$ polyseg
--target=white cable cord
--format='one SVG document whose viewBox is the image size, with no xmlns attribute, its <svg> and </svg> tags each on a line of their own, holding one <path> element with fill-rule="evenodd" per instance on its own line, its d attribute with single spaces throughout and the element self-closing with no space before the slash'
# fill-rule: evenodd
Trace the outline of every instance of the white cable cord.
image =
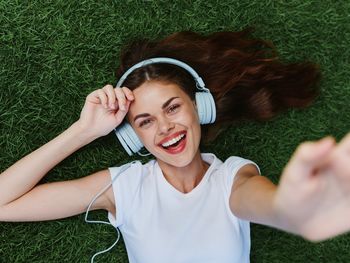
<svg viewBox="0 0 350 263">
<path fill-rule="evenodd" d="M 141 151 L 139 151 L 136 153 L 143 157 L 145 157 L 151 155 L 151 153 L 149 152 L 145 153 L 141 153 Z"/>
<path fill-rule="evenodd" d="M 106 252 L 110 251 L 118 242 L 120 238 L 120 233 L 118 228 L 116 228 L 118 235 L 116 241 L 108 248 L 102 251 L 100 251 L 94 254 L 91 259 L 90 263 L 94 263 L 94 261 L 95 257 Z"/>
<path fill-rule="evenodd" d="M 85 216 L 85 222 L 88 223 L 97 223 L 109 225 L 113 225 L 110 222 L 97 220 L 89 220 L 88 218 L 88 214 L 91 207 L 94 202 L 110 187 L 119 175 L 130 167 L 133 163 L 137 162 L 138 161 L 133 161 L 133 162 L 125 164 L 119 167 L 120 169 L 116 175 L 111 182 L 102 189 L 92 200 L 88 206 Z M 92 257 L 90 262 L 93 263 L 96 256 L 97 256 L 106 252 L 110 251 L 118 242 L 120 238 L 120 232 L 118 228 L 116 228 L 117 234 L 117 238 L 115 242 L 108 248 L 102 251 L 100 251 L 94 254 Z"/>
</svg>

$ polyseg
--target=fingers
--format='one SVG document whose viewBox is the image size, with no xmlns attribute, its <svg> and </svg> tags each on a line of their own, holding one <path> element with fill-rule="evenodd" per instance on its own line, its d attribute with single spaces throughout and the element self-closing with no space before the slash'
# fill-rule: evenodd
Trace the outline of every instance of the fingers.
<svg viewBox="0 0 350 263">
<path fill-rule="evenodd" d="M 98 89 L 100 90 L 97 90 L 97 97 L 99 98 L 100 102 L 103 106 L 105 108 L 109 107 L 108 106 L 108 99 L 106 94 L 102 89 Z"/>
<path fill-rule="evenodd" d="M 338 147 L 339 151 L 343 153 L 343 154 L 350 155 L 350 133 L 348 133 L 340 142 Z"/>
<path fill-rule="evenodd" d="M 126 100 L 127 102 L 125 94 L 122 88 L 116 88 L 115 90 L 114 88 L 114 93 L 118 101 L 118 105 L 120 109 L 120 110 L 125 111 L 126 111 Z"/>
<path fill-rule="evenodd" d="M 329 136 L 315 142 L 306 142 L 300 145 L 296 151 L 293 158 L 300 162 L 304 164 L 315 165 L 324 162 L 324 157 L 327 156 L 333 149 L 332 155 L 332 159 L 343 159 L 345 158 L 350 160 L 350 133 L 348 133 L 337 145 L 333 137 Z"/>
<path fill-rule="evenodd" d="M 324 157 L 330 153 L 330 150 L 332 150 L 335 144 L 335 139 L 329 136 L 315 142 L 306 142 L 301 144 L 297 149 L 295 153 L 295 159 L 301 163 L 305 165 L 315 165 L 319 163 L 324 161 Z"/>
<path fill-rule="evenodd" d="M 297 171 L 298 174 L 311 175 L 315 175 L 319 171 L 328 171 L 335 175 L 339 178 L 348 178 L 350 174 L 350 134 L 349 132 L 337 145 L 333 137 L 326 137 L 316 142 L 307 142 L 300 145 L 293 156 L 289 165 L 289 167 L 293 167 L 294 171 Z M 300 176 L 301 179 L 304 176 Z"/>
<path fill-rule="evenodd" d="M 298 178 L 303 180 L 303 178 L 314 175 L 320 169 L 327 166 L 329 162 L 332 151 L 335 147 L 335 140 L 329 136 L 315 142 L 305 142 L 300 145 L 295 152 L 292 157 L 286 168 L 290 172 L 295 175 L 294 178 Z"/>
<path fill-rule="evenodd" d="M 112 85 L 107 85 L 102 88 L 102 89 L 107 96 L 108 100 L 104 106 L 105 108 L 110 107 L 108 108 L 116 109 L 116 104 L 115 106 L 116 98 L 113 87 Z"/>
<path fill-rule="evenodd" d="M 134 100 L 134 96 L 131 90 L 126 87 L 121 87 L 123 88 L 115 88 L 114 91 L 118 101 L 118 104 L 121 110 L 126 111 L 127 111 L 130 104 L 129 102 L 133 101 Z"/>
<path fill-rule="evenodd" d="M 128 100 L 132 101 L 134 100 L 134 96 L 132 91 L 128 88 L 127 87 L 123 87 L 121 88 L 124 92 L 124 93 L 126 96 Z"/>
<path fill-rule="evenodd" d="M 335 150 L 332 156 L 332 167 L 334 170 L 335 174 L 336 174 L 341 178 L 349 178 L 350 172 L 350 165 L 349 167 L 350 159 L 350 134 L 348 134 L 340 141 Z"/>
<path fill-rule="evenodd" d="M 126 108 L 125 112 L 124 110 L 120 110 L 115 113 L 115 118 L 117 122 L 117 123 L 121 123 L 124 118 L 126 115 L 128 110 L 131 103 L 130 99 L 129 101 L 128 99 L 125 106 Z"/>
<path fill-rule="evenodd" d="M 100 89 L 96 90 L 89 95 L 88 98 L 91 102 L 96 103 L 101 103 L 104 108 L 109 109 L 118 109 L 118 108 L 123 111 L 127 111 L 129 106 L 127 102 L 130 101 L 130 102 L 134 100 L 134 97 L 132 91 L 126 87 L 119 88 L 115 88 L 114 89 L 112 85 L 107 85 Z"/>
</svg>

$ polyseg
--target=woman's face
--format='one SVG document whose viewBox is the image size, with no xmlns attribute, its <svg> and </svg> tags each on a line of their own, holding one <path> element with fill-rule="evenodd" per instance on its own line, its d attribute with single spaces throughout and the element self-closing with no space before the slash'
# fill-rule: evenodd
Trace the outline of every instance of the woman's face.
<svg viewBox="0 0 350 263">
<path fill-rule="evenodd" d="M 159 160 L 177 167 L 184 167 L 190 163 L 198 152 L 201 134 L 200 126 L 197 112 L 195 104 L 185 92 L 176 84 L 157 81 L 149 81 L 136 88 L 133 92 L 135 98 L 130 107 L 128 114 L 128 120 L 147 149 L 151 153 Z"/>
</svg>

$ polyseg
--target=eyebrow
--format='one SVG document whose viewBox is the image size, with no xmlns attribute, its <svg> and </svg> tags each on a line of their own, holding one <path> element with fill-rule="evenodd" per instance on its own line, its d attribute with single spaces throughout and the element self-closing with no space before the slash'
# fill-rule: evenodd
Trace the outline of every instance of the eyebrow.
<svg viewBox="0 0 350 263">
<path fill-rule="evenodd" d="M 172 97 L 166 101 L 162 106 L 161 108 L 164 109 L 167 107 L 168 107 L 168 105 L 175 99 L 180 97 Z M 136 115 L 133 121 L 135 122 L 138 118 L 147 117 L 151 115 L 148 113 L 144 113 Z"/>
</svg>

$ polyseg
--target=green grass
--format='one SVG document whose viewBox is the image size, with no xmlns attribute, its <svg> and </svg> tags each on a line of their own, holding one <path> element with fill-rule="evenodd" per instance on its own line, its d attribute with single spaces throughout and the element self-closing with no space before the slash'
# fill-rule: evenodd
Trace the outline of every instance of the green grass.
<svg viewBox="0 0 350 263">
<path fill-rule="evenodd" d="M 250 25 L 256 28 L 255 36 L 274 41 L 284 61 L 312 60 L 320 64 L 323 72 L 322 93 L 319 99 L 306 110 L 291 110 L 266 123 L 245 123 L 229 129 L 205 150 L 215 152 L 222 160 L 231 155 L 239 155 L 253 160 L 259 164 L 263 173 L 277 183 L 282 169 L 299 143 L 306 140 L 314 140 L 330 134 L 339 139 L 348 132 L 350 115 L 348 107 L 350 98 L 350 1 L 319 1 L 304 0 L 184 1 L 20 1 L 0 0 L 0 172 L 17 160 L 56 136 L 78 118 L 87 94 L 107 83 L 115 83 L 114 71 L 118 64 L 118 58 L 121 46 L 129 40 L 141 36 L 160 37 L 176 31 L 189 30 L 205 33 L 224 30 L 238 30 Z M 0 262 L 88 262 L 90 257 L 95 251 L 104 249 L 115 241 L 115 231 L 110 227 L 84 224 L 83 215 L 63 220 L 37 223 L 0 223 Z M 325 242 L 314 244 L 292 235 L 259 225 L 252 225 L 252 239 L 251 262 L 350 262 L 350 235 L 344 235 Z M 43 181 L 55 181 L 80 177 L 109 166 L 124 163 L 131 160 L 121 149 L 114 136 L 110 135 L 99 139 L 75 153 L 53 169 Z M 96 262 L 127 262 L 127 256 L 122 241 L 111 252 L 98 258 Z M 105 212 L 96 212 L 93 217 L 105 218 Z"/>
</svg>

